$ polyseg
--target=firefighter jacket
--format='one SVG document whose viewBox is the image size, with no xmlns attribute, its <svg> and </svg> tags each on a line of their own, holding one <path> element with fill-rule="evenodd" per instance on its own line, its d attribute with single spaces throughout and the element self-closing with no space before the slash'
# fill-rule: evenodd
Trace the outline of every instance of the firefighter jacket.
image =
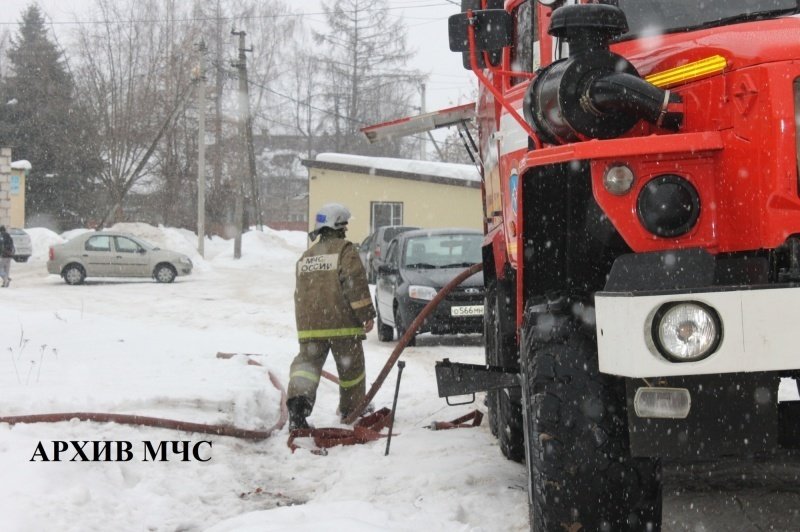
<svg viewBox="0 0 800 532">
<path fill-rule="evenodd" d="M 302 255 L 297 264 L 295 298 L 295 313 L 299 341 L 304 342 L 342 338 L 366 338 L 362 324 L 376 316 L 371 300 L 366 273 L 354 245 L 343 238 L 325 235 Z"/>
</svg>

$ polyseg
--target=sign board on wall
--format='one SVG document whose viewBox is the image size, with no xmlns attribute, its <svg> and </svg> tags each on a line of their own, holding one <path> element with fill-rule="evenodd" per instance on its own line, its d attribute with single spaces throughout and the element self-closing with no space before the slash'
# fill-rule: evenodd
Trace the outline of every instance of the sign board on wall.
<svg viewBox="0 0 800 532">
<path fill-rule="evenodd" d="M 16 175 L 10 175 L 10 195 L 20 195 L 20 176 Z"/>
</svg>

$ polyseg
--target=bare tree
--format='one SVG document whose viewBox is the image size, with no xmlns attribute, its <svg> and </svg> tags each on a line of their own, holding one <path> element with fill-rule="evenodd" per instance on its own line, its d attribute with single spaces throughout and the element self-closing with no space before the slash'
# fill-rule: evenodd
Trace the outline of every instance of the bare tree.
<svg viewBox="0 0 800 532">
<path fill-rule="evenodd" d="M 285 81 L 283 92 L 295 96 L 291 99 L 286 98 L 290 114 L 287 126 L 296 133 L 305 139 L 305 144 L 302 148 L 308 158 L 313 157 L 317 149 L 314 142 L 325 130 L 327 116 L 323 104 L 324 89 L 321 89 L 324 72 L 319 69 L 319 60 L 313 55 L 303 51 L 298 42 L 298 51 L 293 58 L 289 70 L 289 75 Z"/>
<path fill-rule="evenodd" d="M 154 177 L 157 181 L 158 199 L 161 214 L 160 221 L 166 225 L 183 226 L 192 226 L 196 216 L 196 188 L 195 184 L 197 143 L 196 129 L 198 108 L 190 112 L 189 107 L 180 103 L 181 96 L 192 83 L 200 81 L 193 79 L 191 72 L 197 65 L 196 44 L 200 39 L 200 30 L 191 11 L 180 9 L 186 3 L 173 0 L 164 0 L 163 18 L 160 22 L 165 38 L 165 55 L 162 61 L 164 66 L 162 107 L 167 112 L 174 107 L 178 113 L 174 123 L 165 132 L 163 142 L 158 145 L 155 160 Z"/>
<path fill-rule="evenodd" d="M 116 208 L 111 218 L 119 214 L 123 200 L 131 188 L 151 172 L 153 168 L 150 158 L 155 148 L 154 140 L 164 129 L 164 111 L 162 107 L 164 87 L 163 80 L 166 36 L 157 25 L 141 20 L 140 13 L 157 13 L 161 4 L 155 0 L 131 1 L 122 3 L 111 0 L 95 0 L 95 10 L 101 21 L 80 26 L 79 36 L 80 62 L 78 79 L 80 88 L 91 108 L 91 112 L 100 134 L 105 165 L 99 179 L 107 194 L 108 206 Z"/>
<path fill-rule="evenodd" d="M 247 32 L 247 47 L 252 50 L 247 55 L 251 118 L 257 131 L 267 130 L 279 121 L 285 102 L 277 102 L 273 97 L 273 85 L 283 71 L 280 67 L 290 62 L 293 51 L 291 45 L 296 18 L 283 2 L 272 0 L 196 0 L 194 19 L 199 21 L 201 34 L 209 49 L 207 76 L 210 87 L 207 93 L 213 106 L 210 117 L 210 134 L 214 139 L 214 144 L 208 147 L 207 154 L 212 175 L 206 192 L 208 228 L 212 232 L 222 232 L 232 221 L 235 193 L 235 177 L 240 168 L 239 162 L 246 155 L 237 130 L 238 108 L 236 97 L 238 79 L 236 70 L 231 64 L 238 54 L 237 39 L 230 34 L 232 29 Z M 260 177 L 264 169 L 258 168 Z"/>
<path fill-rule="evenodd" d="M 10 31 L 4 27 L 0 27 L 0 78 L 4 77 L 7 73 L 7 65 L 6 58 L 7 52 L 11 38 Z"/>
<path fill-rule="evenodd" d="M 406 67 L 412 53 L 407 48 L 407 31 L 402 19 L 393 19 L 386 0 L 333 0 L 323 3 L 328 29 L 325 33 L 315 33 L 315 40 L 326 49 L 320 60 L 327 73 L 327 101 L 333 111 L 328 119 L 336 138 L 338 150 L 362 153 L 378 150 L 396 155 L 403 153 L 403 141 L 388 142 L 370 147 L 361 138 L 357 131 L 363 126 L 410 113 L 413 108 L 412 103 L 417 97 L 417 87 L 424 78 L 421 74 Z"/>
</svg>

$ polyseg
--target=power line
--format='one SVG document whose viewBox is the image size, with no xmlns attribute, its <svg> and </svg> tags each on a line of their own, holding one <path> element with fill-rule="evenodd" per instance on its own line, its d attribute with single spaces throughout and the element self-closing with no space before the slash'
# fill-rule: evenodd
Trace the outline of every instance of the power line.
<svg viewBox="0 0 800 532">
<path fill-rule="evenodd" d="M 249 83 L 266 91 L 277 96 L 284 98 L 292 102 L 323 114 L 348 121 L 357 126 L 367 126 L 371 124 L 325 109 L 316 106 L 275 90 L 262 84 L 249 80 Z M 285 127 L 290 127 L 297 130 L 297 126 L 292 126 L 278 121 L 273 118 L 264 117 L 264 119 Z M 428 142 L 428 138 L 411 134 L 406 137 L 418 140 Z M 233 73 L 217 63 L 216 68 L 227 75 Z"/>
<path fill-rule="evenodd" d="M 268 15 L 234 16 L 222 17 L 195 17 L 170 19 L 169 22 L 199 22 L 253 20 L 268 19 L 293 18 L 308 16 L 325 15 L 328 13 L 324 12 L 298 13 L 287 13 Z M 144 18 L 142 19 L 112 20 L 55 21 L 50 20 L 49 24 L 54 25 L 88 25 L 121 24 L 148 23 L 166 22 L 167 19 L 154 18 L 150 19 Z M 430 4 L 415 5 L 411 4 L 398 6 L 388 6 L 380 8 L 355 10 L 342 10 L 346 13 L 360 11 L 358 12 L 370 13 L 409 9 L 418 9 L 434 7 L 442 7 L 442 3 L 428 3 Z M 14 26 L 21 25 L 21 22 L 0 22 L 0 26 Z"/>
</svg>

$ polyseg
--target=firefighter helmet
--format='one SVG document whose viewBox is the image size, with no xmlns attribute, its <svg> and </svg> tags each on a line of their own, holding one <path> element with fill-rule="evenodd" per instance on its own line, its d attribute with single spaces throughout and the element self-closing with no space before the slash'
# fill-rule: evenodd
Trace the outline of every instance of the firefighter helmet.
<svg viewBox="0 0 800 532">
<path fill-rule="evenodd" d="M 312 241 L 316 239 L 322 228 L 326 227 L 337 230 L 346 228 L 349 219 L 351 215 L 349 210 L 343 205 L 336 203 L 330 203 L 322 206 L 317 212 L 315 219 L 315 229 L 308 234 Z"/>
</svg>

